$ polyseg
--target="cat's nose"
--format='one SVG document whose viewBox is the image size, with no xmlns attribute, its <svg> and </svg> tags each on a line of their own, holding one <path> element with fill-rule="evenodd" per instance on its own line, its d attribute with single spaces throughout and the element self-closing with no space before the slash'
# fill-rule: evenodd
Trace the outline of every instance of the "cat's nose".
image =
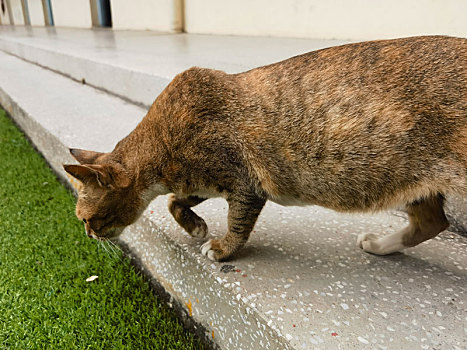
<svg viewBox="0 0 467 350">
<path fill-rule="evenodd" d="M 96 236 L 89 227 L 85 227 L 85 232 L 87 236 L 87 237 L 95 239 L 97 238 Z"/>
<path fill-rule="evenodd" d="M 98 236 L 91 232 L 92 233 L 87 233 L 87 236 L 90 238 L 98 240 L 99 238 Z"/>
</svg>

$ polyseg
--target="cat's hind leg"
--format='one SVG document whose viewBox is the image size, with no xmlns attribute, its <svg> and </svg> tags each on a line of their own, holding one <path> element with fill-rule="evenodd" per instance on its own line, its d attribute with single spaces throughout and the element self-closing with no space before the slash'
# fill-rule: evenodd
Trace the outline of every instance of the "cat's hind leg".
<svg viewBox="0 0 467 350">
<path fill-rule="evenodd" d="M 172 193 L 169 197 L 168 206 L 170 212 L 180 226 L 189 234 L 193 237 L 202 238 L 206 236 L 208 232 L 208 228 L 204 220 L 192 211 L 190 208 L 197 205 L 207 199 L 195 196 L 190 196 L 183 198 L 178 197 Z"/>
<path fill-rule="evenodd" d="M 266 201 L 254 194 L 250 195 L 246 194 L 232 196 L 226 200 L 229 202 L 228 221 L 228 233 L 221 239 L 212 239 L 202 245 L 201 250 L 203 255 L 214 261 L 222 261 L 227 259 L 240 249 L 246 243 L 258 217 Z"/>
<path fill-rule="evenodd" d="M 371 253 L 379 255 L 384 255 L 394 253 L 406 248 L 415 246 L 429 239 L 433 238 L 449 226 L 447 219 L 444 213 L 443 206 L 444 198 L 440 193 L 417 201 L 409 204 L 406 207 L 409 219 L 409 226 L 398 232 L 379 238 L 373 234 L 360 234 L 357 240 L 357 245 L 365 251 Z"/>
</svg>

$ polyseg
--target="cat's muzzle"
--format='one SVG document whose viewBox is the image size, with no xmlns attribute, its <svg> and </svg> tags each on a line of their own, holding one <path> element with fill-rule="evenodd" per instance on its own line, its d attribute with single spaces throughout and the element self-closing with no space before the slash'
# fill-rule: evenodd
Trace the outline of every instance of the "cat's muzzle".
<svg viewBox="0 0 467 350">
<path fill-rule="evenodd" d="M 108 230 L 105 232 L 98 234 L 92 230 L 86 231 L 86 235 L 90 238 L 97 240 L 103 241 L 114 238 L 120 235 L 122 232 L 124 228 L 120 227 L 116 227 Z"/>
</svg>

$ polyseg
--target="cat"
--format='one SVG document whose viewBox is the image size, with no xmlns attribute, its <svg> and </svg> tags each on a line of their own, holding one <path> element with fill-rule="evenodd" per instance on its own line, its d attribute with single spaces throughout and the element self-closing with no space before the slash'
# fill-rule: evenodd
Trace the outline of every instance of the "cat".
<svg viewBox="0 0 467 350">
<path fill-rule="evenodd" d="M 201 245 L 202 254 L 215 261 L 229 260 L 247 241 L 259 214 L 268 199 L 283 205 L 319 205 L 339 211 L 369 212 L 403 206 L 408 213 L 409 225 L 401 231 L 382 237 L 369 233 L 359 235 L 357 243 L 365 252 L 381 255 L 390 254 L 432 238 L 449 226 L 443 210 L 444 195 L 451 193 L 467 195 L 467 39 L 441 36 L 424 36 L 350 44 L 315 51 L 239 74 L 228 74 L 221 71 L 195 67 L 178 74 L 157 98 L 140 124 L 109 153 L 103 153 L 74 149 L 69 150 L 80 165 L 64 165 L 64 170 L 84 184 L 78 195 L 76 214 L 84 223 L 87 235 L 101 240 L 114 237 L 138 218 L 152 199 L 159 195 L 169 194 L 168 207 L 175 220 L 193 237 L 205 237 L 208 232 L 207 223 L 190 209 L 210 197 L 224 197 L 228 203 L 228 231 L 222 239 L 212 239 Z"/>
</svg>

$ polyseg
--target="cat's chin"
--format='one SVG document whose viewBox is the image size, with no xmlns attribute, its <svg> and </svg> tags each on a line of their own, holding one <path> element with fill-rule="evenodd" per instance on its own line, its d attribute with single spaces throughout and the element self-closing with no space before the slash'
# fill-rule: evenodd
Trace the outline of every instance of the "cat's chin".
<svg viewBox="0 0 467 350">
<path fill-rule="evenodd" d="M 94 240 L 101 241 L 105 241 L 109 240 L 109 238 L 102 236 L 97 236 L 97 235 L 93 233 L 89 235 L 88 234 L 88 238 L 90 238 Z"/>
<path fill-rule="evenodd" d="M 101 237 L 105 240 L 110 240 L 116 238 L 123 232 L 124 228 L 125 227 L 117 227 L 110 230 L 110 231 L 106 233 L 104 237 Z"/>
</svg>

